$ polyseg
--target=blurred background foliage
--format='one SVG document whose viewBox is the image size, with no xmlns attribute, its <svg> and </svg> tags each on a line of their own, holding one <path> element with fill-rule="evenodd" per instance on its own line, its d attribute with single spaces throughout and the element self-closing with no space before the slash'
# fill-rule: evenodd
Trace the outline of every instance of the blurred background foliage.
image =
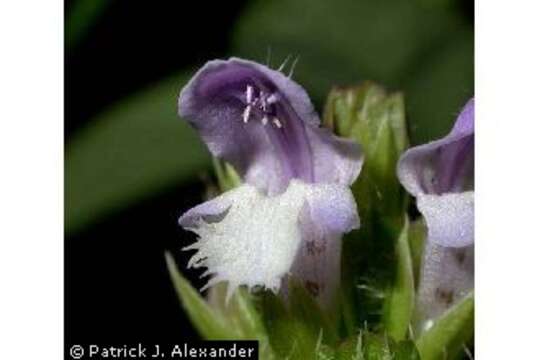
<svg viewBox="0 0 540 360">
<path fill-rule="evenodd" d="M 411 143 L 418 144 L 445 134 L 461 105 L 473 94 L 473 26 L 470 12 L 463 11 L 463 2 L 418 0 L 281 0 L 267 1 L 261 0 L 244 2 L 230 32 L 230 46 L 219 54 L 222 58 L 232 55 L 266 62 L 268 52 L 270 65 L 277 68 L 288 55 L 299 58 L 293 77 L 305 87 L 319 110 L 332 86 L 354 85 L 366 80 L 373 80 L 389 88 L 404 91 Z M 68 137 L 66 149 L 66 224 L 68 231 L 75 231 L 113 210 L 121 209 L 165 187 L 177 185 L 193 179 L 210 164 L 206 151 L 194 134 L 176 115 L 176 100 L 179 90 L 202 61 L 196 61 L 155 83 L 115 101 L 108 109 L 91 117 L 84 128 Z M 66 42 L 68 52 L 92 30 L 92 26 L 114 1 L 76 0 L 67 13 Z M 205 18 L 199 13 L 201 25 L 195 32 L 204 30 Z M 176 46 L 181 57 L 183 39 L 179 38 Z"/>
</svg>

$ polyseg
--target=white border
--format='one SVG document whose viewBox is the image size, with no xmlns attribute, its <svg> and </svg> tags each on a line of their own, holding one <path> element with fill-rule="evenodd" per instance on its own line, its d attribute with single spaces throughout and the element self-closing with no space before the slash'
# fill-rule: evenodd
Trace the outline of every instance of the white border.
<svg viewBox="0 0 540 360">
<path fill-rule="evenodd" d="M 63 3 L 59 1 L 35 1 L 0 1 L 0 198 L 0 359 L 63 359 L 63 351 L 63 129 Z"/>
<path fill-rule="evenodd" d="M 540 137 L 539 118 L 540 90 L 539 3 L 530 1 L 497 2 L 485 0 L 476 3 L 476 146 L 476 208 L 477 212 L 476 309 L 477 318 L 475 351 L 477 359 L 527 359 L 537 357 L 540 316 L 539 266 L 540 262 L 540 172 Z M 62 123 L 63 111 L 63 5 L 61 1 L 2 1 L 0 4 L 0 264 L 0 359 L 61 359 L 63 355 L 63 229 Z"/>
<path fill-rule="evenodd" d="M 486 1 L 476 1 L 476 181 L 475 185 L 476 207 L 476 344 L 475 353 L 477 359 L 531 359 L 539 357 L 540 293 L 539 265 L 540 261 L 540 118 L 539 114 L 540 96 L 540 65 L 539 26 L 540 3 L 533 1 Z"/>
</svg>

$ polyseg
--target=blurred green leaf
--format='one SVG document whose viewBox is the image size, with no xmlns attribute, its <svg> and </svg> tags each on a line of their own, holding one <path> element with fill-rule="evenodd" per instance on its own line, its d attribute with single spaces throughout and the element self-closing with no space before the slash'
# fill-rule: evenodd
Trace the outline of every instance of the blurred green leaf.
<svg viewBox="0 0 540 360">
<path fill-rule="evenodd" d="M 419 68 L 409 74 L 408 80 L 404 83 L 403 88 L 406 95 L 410 134 L 415 144 L 424 143 L 441 137 L 449 132 L 460 111 L 467 101 L 474 93 L 474 38 L 468 31 L 457 34 L 446 42 L 444 47 L 427 55 L 425 60 L 421 61 Z"/>
<path fill-rule="evenodd" d="M 252 3 L 241 17 L 235 32 L 234 45 L 235 55 L 263 61 L 268 47 L 272 49 L 272 66 L 277 67 L 288 54 L 299 55 L 300 59 L 294 73 L 294 78 L 306 88 L 316 103 L 320 104 L 333 86 L 354 85 L 364 80 L 373 80 L 393 88 L 404 89 L 408 104 L 410 100 L 413 105 L 410 109 L 411 141 L 415 144 L 443 133 L 449 129 L 454 120 L 454 115 L 473 93 L 473 26 L 452 8 L 427 7 L 418 2 L 407 0 L 341 0 L 337 1 L 315 0 L 284 0 L 268 1 L 260 0 Z"/>
<path fill-rule="evenodd" d="M 99 17 L 104 10 L 111 2 L 106 0 L 75 0 L 70 12 L 67 17 L 65 27 L 65 41 L 67 46 L 70 47 L 77 44 L 84 36 L 92 25 Z"/>
<path fill-rule="evenodd" d="M 383 323 L 388 334 L 396 341 L 400 341 L 406 338 L 412 316 L 414 305 L 414 284 L 412 263 L 408 240 L 409 226 L 409 222 L 407 218 L 396 244 L 396 261 L 395 280 L 387 292 L 383 312 Z"/>
<path fill-rule="evenodd" d="M 463 352 L 463 346 L 467 344 L 471 339 L 474 331 L 474 298 L 472 292 L 460 302 L 446 312 L 442 317 L 435 321 L 434 325 L 429 329 L 421 334 L 416 343 L 422 360 L 454 359 Z"/>
<path fill-rule="evenodd" d="M 220 313 L 211 307 L 181 274 L 178 270 L 171 254 L 165 253 L 166 264 L 177 294 L 185 310 L 190 318 L 192 323 L 201 335 L 206 339 L 212 339 L 216 340 L 221 339 L 237 339 L 239 335 L 236 328 L 230 326 Z"/>
<path fill-rule="evenodd" d="M 188 75 L 178 75 L 162 82 L 140 93 L 118 103 L 108 110 L 90 121 L 87 126 L 79 131 L 66 146 L 65 163 L 65 200 L 66 228 L 68 232 L 75 231 L 108 213 L 125 207 L 153 193 L 193 179 L 197 173 L 210 168 L 210 156 L 192 128 L 178 118 L 176 106 L 179 91 L 188 78 Z"/>
</svg>

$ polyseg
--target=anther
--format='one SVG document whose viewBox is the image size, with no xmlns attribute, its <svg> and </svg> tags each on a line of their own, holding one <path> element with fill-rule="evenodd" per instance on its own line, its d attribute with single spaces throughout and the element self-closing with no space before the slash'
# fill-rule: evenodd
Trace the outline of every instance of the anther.
<svg viewBox="0 0 540 360">
<path fill-rule="evenodd" d="M 277 128 L 282 128 L 282 125 L 279 119 L 275 117 L 274 117 L 272 121 Z"/>
<path fill-rule="evenodd" d="M 261 120 L 263 126 L 266 126 L 268 122 L 268 120 L 267 116 L 263 116 Z"/>
<path fill-rule="evenodd" d="M 271 105 L 272 104 L 276 103 L 278 100 L 277 96 L 275 94 L 271 94 L 266 100 L 267 103 Z"/>
</svg>

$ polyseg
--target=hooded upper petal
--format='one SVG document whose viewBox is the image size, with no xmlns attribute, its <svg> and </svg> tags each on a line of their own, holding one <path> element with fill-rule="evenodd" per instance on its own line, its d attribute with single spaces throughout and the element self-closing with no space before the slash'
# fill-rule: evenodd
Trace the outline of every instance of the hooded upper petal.
<svg viewBox="0 0 540 360">
<path fill-rule="evenodd" d="M 417 198 L 417 205 L 419 210 L 425 218 L 428 226 L 428 236 L 431 241 L 443 246 L 459 247 L 471 245 L 474 241 L 474 99 L 470 99 L 458 117 L 452 130 L 445 138 L 409 149 L 402 156 L 398 164 L 398 177 L 407 191 Z"/>
<path fill-rule="evenodd" d="M 208 62 L 183 89 L 179 98 L 179 115 L 194 126 L 215 156 L 230 162 L 245 180 L 270 195 L 283 192 L 291 179 L 296 178 L 308 183 L 321 182 L 336 182 L 348 186 L 359 174 L 362 162 L 362 156 L 358 145 L 349 140 L 339 139 L 328 131 L 320 129 L 320 121 L 306 93 L 302 87 L 280 72 L 254 62 L 232 58 L 228 60 L 217 60 Z"/>
<path fill-rule="evenodd" d="M 398 165 L 398 177 L 405 188 L 414 196 L 421 194 L 440 194 L 457 192 L 473 189 L 474 182 L 474 99 L 471 99 L 466 105 L 459 116 L 451 132 L 444 138 L 422 145 L 411 148 L 402 155 Z"/>
</svg>

